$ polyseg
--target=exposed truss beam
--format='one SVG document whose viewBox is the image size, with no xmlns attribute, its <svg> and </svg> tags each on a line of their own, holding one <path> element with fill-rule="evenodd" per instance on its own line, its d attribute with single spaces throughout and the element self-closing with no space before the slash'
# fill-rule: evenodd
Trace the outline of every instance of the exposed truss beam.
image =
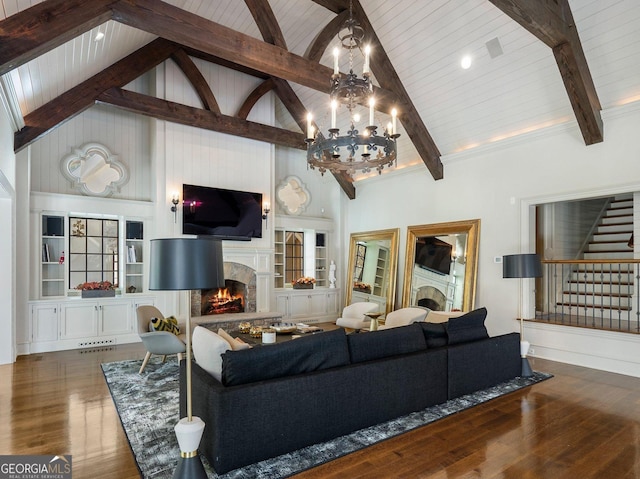
<svg viewBox="0 0 640 479">
<path fill-rule="evenodd" d="M 99 95 L 98 102 L 105 103 L 132 112 L 171 122 L 251 139 L 299 149 L 306 149 L 303 134 L 294 132 L 263 124 L 252 122 L 235 117 L 220 114 L 215 112 L 189 106 L 118 88 L 113 88 Z"/>
<path fill-rule="evenodd" d="M 167 59 L 178 47 L 163 39 L 156 39 L 128 56 L 30 113 L 25 118 L 25 127 L 14 134 L 14 149 L 16 153 L 52 129 L 80 113 L 94 104 L 97 97 L 103 92 L 114 87 L 122 87 Z"/>
<path fill-rule="evenodd" d="M 0 75 L 4 74 L 93 28 L 111 19 L 111 6 L 116 0 L 48 0 L 15 14 L 0 22 Z"/>
<path fill-rule="evenodd" d="M 203 108 L 217 113 L 221 113 L 219 106 L 211 89 L 202 74 L 188 55 L 181 48 L 172 54 L 171 57 L 183 72 L 196 91 L 203 105 Z"/>
<path fill-rule="evenodd" d="M 577 31 L 570 7 L 567 0 L 539 0 L 534 2 L 530 0 L 489 0 L 497 7 L 547 45 L 551 47 L 584 140 L 587 145 L 602 142 L 604 137 L 600 103 L 597 94 Z"/>
</svg>

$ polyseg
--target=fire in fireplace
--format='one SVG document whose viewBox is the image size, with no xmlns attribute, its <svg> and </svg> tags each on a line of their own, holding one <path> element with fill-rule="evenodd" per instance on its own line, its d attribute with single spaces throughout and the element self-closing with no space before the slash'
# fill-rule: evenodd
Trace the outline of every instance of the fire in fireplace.
<svg viewBox="0 0 640 479">
<path fill-rule="evenodd" d="M 228 313 L 239 313 L 244 312 L 245 306 L 246 284 L 237 281 L 226 279 L 224 288 L 216 288 L 208 290 L 202 290 L 201 295 L 201 315 L 208 315 Z"/>
</svg>

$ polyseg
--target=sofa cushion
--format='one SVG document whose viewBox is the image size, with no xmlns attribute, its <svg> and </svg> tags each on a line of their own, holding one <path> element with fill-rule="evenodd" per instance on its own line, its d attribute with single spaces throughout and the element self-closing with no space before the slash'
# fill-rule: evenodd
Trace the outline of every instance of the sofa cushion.
<svg viewBox="0 0 640 479">
<path fill-rule="evenodd" d="M 222 354 L 229 350 L 230 346 L 228 342 L 220 336 L 213 332 L 201 326 L 197 326 L 193 331 L 192 340 L 192 348 L 194 357 L 197 363 L 206 371 L 213 376 L 216 380 L 221 381 L 222 371 Z"/>
<path fill-rule="evenodd" d="M 424 323 L 419 323 L 422 328 L 425 339 L 426 340 L 427 348 L 431 349 L 446 346 L 448 342 L 447 332 L 445 328 L 445 323 L 432 323 L 422 322 Z"/>
<path fill-rule="evenodd" d="M 352 363 L 356 363 L 424 350 L 427 348 L 424 335 L 419 323 L 413 323 L 406 326 L 371 332 L 351 334 L 347 336 L 348 338 L 350 358 Z"/>
<path fill-rule="evenodd" d="M 234 338 L 222 328 L 219 328 L 217 334 L 228 342 L 232 350 L 236 350 L 249 349 L 251 346 L 247 343 L 236 338 Z"/>
<path fill-rule="evenodd" d="M 487 314 L 487 310 L 483 307 L 470 312 L 458 317 L 449 319 L 445 326 L 448 338 L 448 344 L 451 345 L 484 339 L 489 337 L 484 323 Z"/>
<path fill-rule="evenodd" d="M 332 331 L 319 333 L 285 342 L 261 346 L 250 349 L 234 351 L 228 351 L 223 355 L 222 370 L 222 383 L 227 386 L 242 384 L 280 377 L 305 373 L 349 364 L 349 354 L 346 335 L 343 329 L 338 329 Z"/>
</svg>

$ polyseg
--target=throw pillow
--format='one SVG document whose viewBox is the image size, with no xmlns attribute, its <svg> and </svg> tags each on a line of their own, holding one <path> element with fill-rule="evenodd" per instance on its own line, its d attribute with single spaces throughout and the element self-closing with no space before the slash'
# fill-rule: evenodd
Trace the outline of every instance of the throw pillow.
<svg viewBox="0 0 640 479">
<path fill-rule="evenodd" d="M 194 358 L 198 364 L 200 366 L 217 380 L 221 382 L 222 370 L 222 354 L 231 349 L 229 343 L 219 335 L 201 326 L 197 326 L 193 331 L 192 340 L 192 348 Z"/>
<path fill-rule="evenodd" d="M 223 329 L 220 327 L 217 334 L 226 340 L 230 345 L 232 350 L 236 350 L 249 349 L 250 345 L 249 344 L 234 338 Z"/>
<path fill-rule="evenodd" d="M 445 325 L 448 338 L 448 344 L 450 345 L 485 339 L 489 337 L 484 323 L 487 314 L 487 310 L 483 307 L 457 317 L 451 317 Z"/>
<path fill-rule="evenodd" d="M 177 319 L 172 316 L 167 318 L 151 318 L 149 326 L 150 331 L 165 331 L 170 332 L 176 335 L 180 335 L 180 330 L 177 324 Z"/>
<path fill-rule="evenodd" d="M 364 333 L 350 334 L 347 336 L 348 340 L 351 362 L 356 363 L 397 355 L 410 353 L 426 349 L 425 339 L 419 323 L 412 323 L 411 325 Z"/>
<path fill-rule="evenodd" d="M 419 324 L 421 325 L 426 340 L 427 348 L 436 348 L 446 346 L 448 342 L 447 333 L 445 327 L 445 323 L 428 323 L 424 322 Z"/>
<path fill-rule="evenodd" d="M 251 349 L 236 351 L 227 351 L 223 357 L 222 374 L 224 386 L 230 386 L 321 370 L 349 364 L 349 354 L 346 335 L 343 329 L 318 333 L 281 343 L 257 346 Z"/>
</svg>

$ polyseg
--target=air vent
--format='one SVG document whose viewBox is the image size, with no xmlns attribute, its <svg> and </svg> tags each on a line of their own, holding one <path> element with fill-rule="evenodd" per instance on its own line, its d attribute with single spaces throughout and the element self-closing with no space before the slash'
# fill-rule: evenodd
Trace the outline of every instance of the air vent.
<svg viewBox="0 0 640 479">
<path fill-rule="evenodd" d="M 85 348 L 98 347 L 108 345 L 114 345 L 117 343 L 116 339 L 112 338 L 110 339 L 99 340 L 93 341 L 79 342 L 77 346 L 81 348 Z"/>
</svg>

